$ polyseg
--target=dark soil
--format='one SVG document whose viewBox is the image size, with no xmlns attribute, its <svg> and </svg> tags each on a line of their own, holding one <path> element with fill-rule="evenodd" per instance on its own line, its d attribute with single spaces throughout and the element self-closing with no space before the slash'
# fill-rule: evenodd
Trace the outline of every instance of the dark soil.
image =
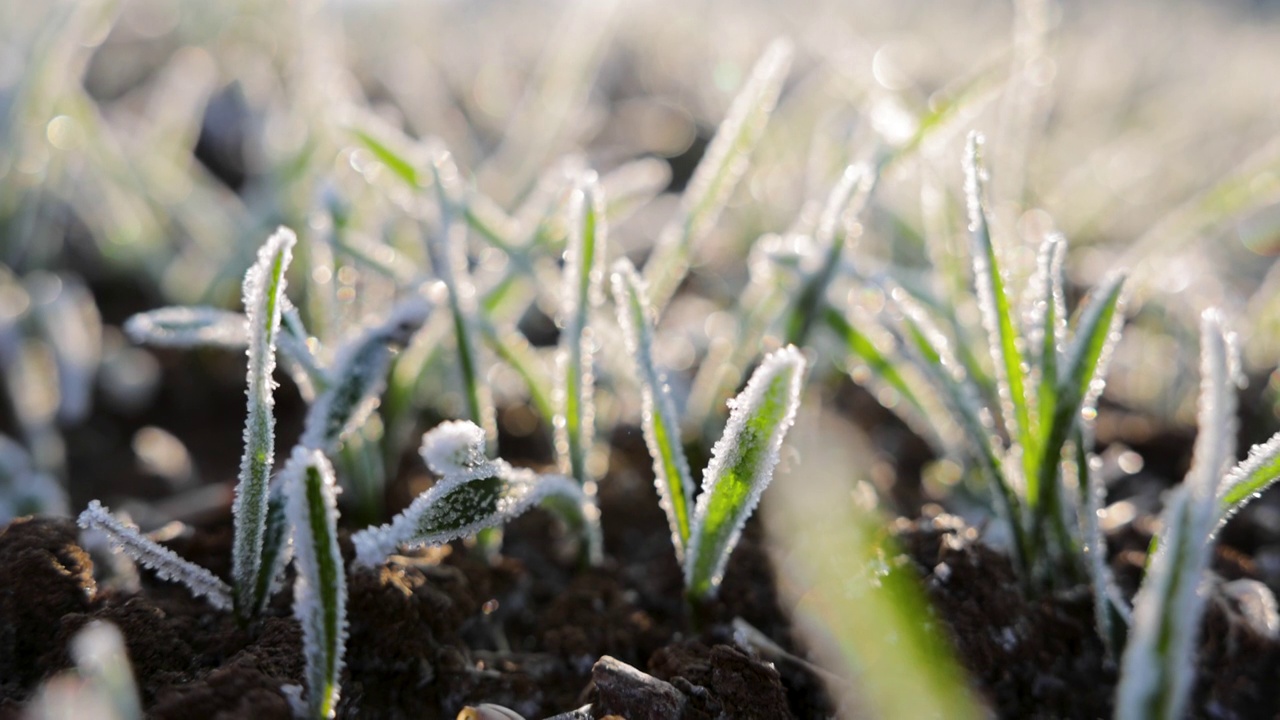
<svg viewBox="0 0 1280 720">
<path fill-rule="evenodd" d="M 769 663 L 736 642 L 731 622 L 740 617 L 795 656 L 806 656 L 775 593 L 776 585 L 758 522 L 751 522 L 732 558 L 718 600 L 698 609 L 700 631 L 694 631 L 681 598 L 681 577 L 646 468 L 637 431 L 615 435 L 614 467 L 600 488 L 608 563 L 585 571 L 556 521 L 532 511 L 507 527 L 503 553 L 492 560 L 461 543 L 398 557 L 376 570 L 349 571 L 349 637 L 339 717 L 454 718 L 464 706 L 487 702 L 509 707 L 531 720 L 590 706 L 580 717 L 673 718 L 826 718 L 838 712 L 820 682 L 801 662 L 775 655 Z M 69 667 L 68 640 L 91 619 L 110 620 L 123 630 L 149 718 L 289 718 L 290 712 L 281 685 L 302 683 L 300 635 L 285 591 L 276 597 L 266 616 L 249 628 L 143 571 L 141 592 L 128 593 L 99 578 L 72 522 L 28 518 L 0 530 L 0 719 L 16 718 L 40 682 Z M 980 695 L 1000 718 L 1109 718 L 1117 672 L 1093 629 L 1091 599 L 1085 589 L 1032 599 L 1022 592 L 1007 557 L 980 542 L 977 531 L 950 515 L 894 523 L 897 542 L 916 569 Z M 1275 692 L 1280 644 L 1255 635 L 1214 602 L 1206 614 L 1193 716 L 1207 718 L 1277 717 L 1280 695 Z M 229 573 L 231 522 L 225 511 L 218 519 L 182 533 L 167 543 L 177 552 L 224 577 Z M 1134 591 L 1149 534 L 1149 516 L 1122 525 L 1110 539 L 1113 564 L 1124 590 Z M 1222 545 L 1213 569 L 1227 580 L 1257 574 L 1250 557 Z"/>
</svg>

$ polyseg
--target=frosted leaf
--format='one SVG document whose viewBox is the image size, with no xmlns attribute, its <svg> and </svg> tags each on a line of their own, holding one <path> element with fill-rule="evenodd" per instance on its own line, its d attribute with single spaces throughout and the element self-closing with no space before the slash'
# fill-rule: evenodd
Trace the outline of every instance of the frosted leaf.
<svg viewBox="0 0 1280 720">
<path fill-rule="evenodd" d="M 1235 367 L 1234 347 L 1217 312 L 1209 309 L 1201 317 L 1201 387 L 1198 406 L 1197 435 L 1192 466 L 1182 485 L 1175 489 L 1161 517 L 1159 543 L 1134 602 L 1132 627 L 1122 661 L 1115 716 L 1121 720 L 1182 718 L 1194 681 L 1194 656 L 1206 596 L 1200 590 L 1212 550 L 1210 538 L 1219 514 L 1215 494 L 1219 478 L 1233 457 L 1236 431 Z"/>
<path fill-rule="evenodd" d="M 302 627 L 309 711 L 310 717 L 333 718 L 339 696 L 339 680 L 342 671 L 347 629 L 346 607 L 347 597 L 345 572 L 337 538 L 337 517 L 334 471 L 320 450 L 296 447 L 288 464 L 290 472 L 282 481 L 285 485 L 287 514 L 292 531 L 297 573 L 294 585 L 294 614 Z"/>
<path fill-rule="evenodd" d="M 496 475 L 472 479 L 460 476 L 454 479 L 445 478 L 415 499 L 406 510 L 395 517 L 391 523 L 357 532 L 352 537 L 358 564 L 371 567 L 381 563 L 401 546 L 415 547 L 443 544 L 507 522 L 544 499 L 553 496 L 562 496 L 580 505 L 583 500 L 582 491 L 574 481 L 562 475 L 539 475 L 530 470 L 513 468 L 503 460 L 494 460 Z"/>
<path fill-rule="evenodd" d="M 666 378 L 655 365 L 653 358 L 653 331 L 644 283 L 630 262 L 624 258 L 614 263 L 612 280 L 615 303 L 629 353 L 636 363 L 642 395 L 642 428 L 652 463 L 660 505 L 667 516 L 678 561 L 682 563 L 690 535 L 690 513 L 693 503 L 693 485 L 692 476 L 680 439 L 680 426 Z"/>
<path fill-rule="evenodd" d="M 1246 458 L 1225 475 L 1217 491 L 1218 499 L 1221 510 L 1218 529 L 1243 507 L 1258 497 L 1280 477 L 1280 432 L 1264 443 L 1252 446 Z"/>
<path fill-rule="evenodd" d="M 1039 451 L 1036 428 L 1032 417 L 1031 402 L 1026 389 L 1026 368 L 1023 357 L 1022 337 L 1016 321 L 988 224 L 984 197 L 986 173 L 981 160 L 982 135 L 970 133 L 965 158 L 965 188 L 968 206 L 974 281 L 978 303 L 989 341 L 1000 405 L 1000 417 L 1011 443 L 1011 454 L 1021 456 L 1025 462 L 1020 466 L 1010 462 L 1006 466 L 1005 473 L 1023 472 L 1030 504 L 1035 506 L 1039 492 L 1038 478 L 1033 475 Z"/>
<path fill-rule="evenodd" d="M 263 540 L 267 520 L 269 483 L 274 457 L 273 375 L 276 359 L 276 341 L 284 305 L 285 275 L 296 239 L 292 231 L 282 227 L 263 244 L 254 263 L 246 273 L 243 285 L 243 298 L 246 316 L 245 331 L 248 338 L 247 401 L 248 408 L 243 435 L 244 446 L 233 505 L 234 534 L 232 563 L 238 610 L 245 617 L 255 614 L 265 603 L 265 598 L 255 594 L 262 568 Z"/>
<path fill-rule="evenodd" d="M 837 273 L 845 247 L 853 239 L 858 217 L 868 203 L 877 178 L 874 167 L 860 163 L 849 166 L 831 191 L 822 211 L 814 241 L 816 252 L 806 253 L 810 257 L 817 257 L 821 252 L 821 264 L 810 272 L 798 294 L 787 322 L 787 341 L 792 344 L 801 345 L 806 342 L 813 323 L 818 321 L 826 304 L 827 289 Z"/>
<path fill-rule="evenodd" d="M 207 598 L 211 605 L 220 610 L 229 610 L 232 606 L 231 588 L 209 571 L 182 558 L 171 550 L 149 539 L 131 524 L 124 523 L 112 516 L 98 501 L 94 499 L 78 517 L 77 523 L 80 528 L 98 530 L 105 534 L 116 551 L 126 553 L 136 562 L 154 571 L 160 579 L 182 583 L 195 595 Z"/>
<path fill-rule="evenodd" d="M 557 357 L 557 383 L 555 391 L 555 446 L 561 470 L 584 484 L 592 480 L 585 462 L 594 442 L 594 378 L 593 359 L 595 344 L 589 321 L 591 309 L 602 302 L 602 286 L 607 248 L 607 232 L 604 216 L 604 200 L 593 173 L 581 178 L 570 201 L 570 230 L 562 286 L 564 290 L 560 316 L 561 329 Z"/>
<path fill-rule="evenodd" d="M 340 349 L 330 374 L 330 384 L 308 410 L 300 443 L 305 446 L 328 451 L 356 426 L 365 420 L 379 401 L 394 348 L 403 347 L 426 321 L 433 306 L 426 298 L 415 295 L 397 305 L 387 321 L 353 339 Z"/>
<path fill-rule="evenodd" d="M 135 343 L 163 347 L 191 348 L 196 347 L 217 347 L 235 349 L 246 347 L 248 340 L 246 320 L 244 314 L 211 307 L 194 307 L 176 306 L 162 308 L 134 315 L 127 320 L 123 327 L 125 333 Z"/>
<path fill-rule="evenodd" d="M 484 430 L 471 421 L 447 421 L 438 425 L 423 436 L 420 454 L 428 467 L 433 472 L 445 479 L 474 479 L 494 475 L 498 466 L 487 457 Z"/>
<path fill-rule="evenodd" d="M 735 98 L 693 174 L 681 198 L 680 210 L 662 230 L 653 255 L 645 266 L 644 276 L 650 287 L 650 298 L 659 315 L 688 271 L 693 248 L 714 225 L 736 186 L 749 166 L 749 158 L 760 138 L 778 99 L 791 62 L 792 44 L 784 38 L 773 41 L 753 68 L 747 81 Z"/>
<path fill-rule="evenodd" d="M 686 592 L 692 597 L 706 597 L 715 594 L 723 575 L 724 568 L 744 525 L 771 479 L 786 432 L 794 422 L 806 363 L 802 354 L 792 345 L 766 355 L 741 393 L 729 402 L 730 414 L 724 433 L 712 448 L 712 459 L 704 473 L 703 488 L 694 512 L 691 538 L 684 564 Z"/>
</svg>

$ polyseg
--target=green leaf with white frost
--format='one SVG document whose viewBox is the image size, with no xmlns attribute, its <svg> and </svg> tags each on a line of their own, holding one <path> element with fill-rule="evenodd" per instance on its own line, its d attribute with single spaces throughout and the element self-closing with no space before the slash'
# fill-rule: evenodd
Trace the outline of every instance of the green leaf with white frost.
<svg viewBox="0 0 1280 720">
<path fill-rule="evenodd" d="M 1026 321 L 1031 378 L 1035 386 L 1038 411 L 1038 425 L 1042 431 L 1050 426 L 1058 396 L 1058 377 L 1060 357 L 1064 352 L 1067 339 L 1067 331 L 1063 269 L 1067 245 L 1066 240 L 1057 234 L 1049 236 L 1042 245 L 1037 258 L 1037 268 L 1027 298 L 1030 306 L 1026 313 Z M 1045 449 L 1045 459 L 1052 459 L 1051 450 Z"/>
<path fill-rule="evenodd" d="M 659 316 L 688 271 L 694 246 L 707 234 L 718 218 L 738 182 L 747 170 L 750 155 L 759 141 L 778 98 L 790 64 L 792 48 L 788 40 L 776 39 L 768 48 L 753 69 L 746 84 L 735 98 L 682 195 L 679 213 L 662 229 L 653 255 L 644 268 L 644 276 L 649 285 L 651 302 Z"/>
<path fill-rule="evenodd" d="M 230 587 L 208 570 L 184 559 L 171 550 L 153 541 L 141 533 L 136 526 L 122 522 L 110 514 L 97 500 L 93 500 L 77 519 L 77 525 L 84 530 L 98 530 L 105 534 L 113 548 L 124 553 L 143 566 L 154 571 L 160 579 L 184 584 L 195 596 L 203 596 L 218 610 L 229 610 L 232 606 L 232 591 Z"/>
<path fill-rule="evenodd" d="M 243 298 L 247 322 L 248 350 L 247 392 L 248 408 L 244 432 L 244 446 L 233 506 L 234 528 L 232 567 L 238 613 L 245 619 L 257 613 L 266 600 L 256 595 L 262 568 L 263 540 L 267 521 L 269 484 L 274 452 L 273 379 L 277 337 L 284 303 L 285 271 L 289 264 L 296 238 L 292 231 L 282 227 L 260 249 L 256 261 L 246 274 L 243 286 Z"/>
<path fill-rule="evenodd" d="M 868 203 L 877 179 L 875 171 L 870 165 L 857 164 L 848 166 L 830 193 L 822 212 L 814 239 L 817 250 L 824 253 L 823 262 L 804 282 L 798 293 L 786 322 L 787 343 L 801 346 L 806 342 L 813 323 L 818 320 L 825 302 L 827 289 L 837 273 L 843 253 L 861 213 Z"/>
<path fill-rule="evenodd" d="M 356 425 L 364 419 L 378 401 L 394 349 L 402 348 L 425 322 L 433 308 L 432 303 L 422 296 L 414 295 L 398 304 L 387 321 L 353 339 L 340 349 L 330 375 L 330 384 L 307 411 L 300 443 L 307 447 L 329 451 Z"/>
<path fill-rule="evenodd" d="M 584 501 L 582 491 L 571 479 L 558 475 L 539 475 L 530 470 L 514 468 L 504 461 L 486 458 L 482 429 L 467 420 L 444 424 L 425 435 L 421 454 L 432 469 L 443 476 L 436 484 L 417 498 L 389 524 L 365 529 L 351 536 L 358 564 L 376 566 L 402 546 L 438 545 L 505 523 L 550 496 L 565 497 L 577 507 Z"/>
<path fill-rule="evenodd" d="M 772 478 L 786 433 L 795 419 L 805 367 L 804 356 L 793 346 L 787 346 L 766 356 L 741 393 L 729 403 L 731 411 L 724 433 L 712 448 L 712 459 L 704 473 L 703 488 L 695 509 L 690 543 L 684 559 L 685 593 L 692 598 L 706 598 L 716 594 L 729 556 L 738 540 L 743 526 Z"/>
<path fill-rule="evenodd" d="M 1161 517 L 1158 549 L 1149 560 L 1147 574 L 1135 598 L 1132 627 L 1121 664 L 1115 716 L 1119 720 L 1173 720 L 1183 717 L 1195 678 L 1193 662 L 1206 595 L 1199 591 L 1212 551 L 1211 537 L 1218 519 L 1217 486 L 1233 458 L 1237 419 L 1235 390 L 1239 365 L 1231 337 L 1226 334 L 1216 310 L 1203 313 L 1201 325 L 1201 384 L 1197 422 L 1198 429 L 1192 466 L 1183 484 L 1174 490 Z"/>
<path fill-rule="evenodd" d="M 161 308 L 131 316 L 124 324 L 123 330 L 133 343 L 162 347 L 220 347 L 234 349 L 243 348 L 248 342 L 245 316 L 241 313 L 209 307 L 193 307 L 178 306 Z"/>
<path fill-rule="evenodd" d="M 347 633 L 346 603 L 347 599 L 345 570 L 338 543 L 334 471 L 321 451 L 298 446 L 288 462 L 289 472 L 284 479 L 288 519 L 293 529 L 293 543 L 297 573 L 294 585 L 294 615 L 302 627 L 309 716 L 315 718 L 331 718 L 335 715 Z"/>
<path fill-rule="evenodd" d="M 1273 436 L 1265 443 L 1252 447 L 1247 458 L 1236 466 L 1223 480 L 1218 491 L 1218 501 L 1221 508 L 1220 525 L 1225 523 L 1237 512 L 1280 478 L 1280 433 Z"/>
<path fill-rule="evenodd" d="M 607 231 L 604 218 L 604 199 L 593 173 L 581 179 L 574 191 L 570 206 L 570 230 L 563 275 L 556 391 L 555 445 L 561 472 L 570 475 L 583 485 L 593 480 L 587 467 L 587 459 L 594 441 L 594 377 L 593 360 L 595 345 L 590 319 L 592 309 L 602 302 L 601 289 L 607 245 Z"/>
<path fill-rule="evenodd" d="M 667 516 L 678 561 L 682 563 L 690 536 L 690 511 L 693 504 L 693 480 L 687 459 L 680 441 L 680 427 L 665 375 L 658 370 L 653 359 L 653 329 L 649 314 L 650 310 L 643 281 L 630 262 L 624 258 L 614 263 L 612 277 L 614 300 L 629 352 L 636 364 L 642 396 L 642 426 L 646 443 L 651 457 L 660 504 Z"/>
<path fill-rule="evenodd" d="M 979 306 L 990 343 L 1001 407 L 1001 415 L 1007 434 L 1021 451 L 1028 503 L 1034 507 L 1038 504 L 1040 489 L 1038 485 L 1037 462 L 1040 450 L 1035 428 L 1032 424 L 1032 411 L 1026 389 L 1026 372 L 1013 309 L 1007 293 L 989 227 L 984 197 L 986 174 L 981 158 L 982 135 L 971 133 L 968 140 L 965 169 L 974 280 Z"/>
</svg>

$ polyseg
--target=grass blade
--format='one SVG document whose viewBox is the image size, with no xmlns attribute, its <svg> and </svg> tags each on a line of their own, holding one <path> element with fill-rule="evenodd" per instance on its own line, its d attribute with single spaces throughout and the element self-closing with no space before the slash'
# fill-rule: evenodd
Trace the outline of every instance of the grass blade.
<svg viewBox="0 0 1280 720">
<path fill-rule="evenodd" d="M 824 207 L 814 240 L 817 249 L 825 251 L 822 265 L 806 279 L 798 294 L 786 323 L 786 343 L 801 346 L 806 342 L 813 323 L 819 320 L 828 287 L 837 273 L 845 247 L 853 238 L 858 218 L 868 203 L 877 179 L 874 169 L 870 165 L 856 164 L 848 167 L 832 190 Z"/>
<path fill-rule="evenodd" d="M 653 359 L 653 328 L 644 283 L 630 262 L 623 257 L 614 265 L 612 276 L 613 293 L 620 325 L 623 329 L 628 350 L 636 363 L 642 396 L 642 428 L 652 462 L 660 504 L 667 516 L 678 561 L 683 562 L 690 535 L 690 509 L 693 504 L 693 483 L 691 471 L 680 440 L 680 426 L 666 378 L 657 368 Z"/>
<path fill-rule="evenodd" d="M 754 67 L 748 81 L 736 97 L 682 195 L 679 214 L 662 230 L 653 255 L 644 268 L 644 276 L 649 286 L 651 303 L 659 316 L 687 273 L 694 247 L 714 225 L 734 189 L 748 167 L 748 159 L 760 138 L 776 103 L 791 60 L 792 48 L 788 40 L 774 40 Z"/>
<path fill-rule="evenodd" d="M 496 453 L 497 433 L 494 407 L 480 367 L 480 350 L 476 342 L 481 335 L 475 330 L 477 310 L 475 289 L 467 269 L 465 233 L 464 226 L 455 222 L 460 205 L 455 188 L 458 170 L 447 150 L 438 149 L 433 153 L 431 167 L 441 209 L 441 226 L 438 232 L 427 232 L 427 251 L 434 270 L 447 289 L 462 382 L 468 417 L 485 429 L 492 447 Z"/>
<path fill-rule="evenodd" d="M 331 451 L 343 437 L 368 416 L 381 393 L 394 348 L 403 347 L 426 321 L 433 307 L 431 302 L 420 296 L 413 296 L 401 302 L 383 325 L 374 328 L 355 338 L 339 350 L 331 375 L 329 386 L 310 407 L 306 416 L 300 443 L 309 448 Z"/>
<path fill-rule="evenodd" d="M 1212 551 L 1210 540 L 1218 517 L 1215 494 L 1221 477 L 1234 457 L 1238 361 L 1232 341 L 1224 331 L 1217 311 L 1205 311 L 1201 324 L 1201 383 L 1193 464 L 1183 484 L 1175 490 L 1161 518 L 1162 530 L 1156 553 L 1149 561 L 1147 575 L 1135 598 L 1132 628 L 1122 661 L 1115 716 L 1120 720 L 1158 719 L 1171 720 L 1182 717 L 1195 679 L 1193 660 L 1206 596 L 1198 591 Z"/>
<path fill-rule="evenodd" d="M 248 342 L 245 316 L 241 313 L 210 307 L 179 307 L 161 308 L 131 316 L 123 326 L 124 331 L 133 343 L 162 347 L 190 348 L 195 347 L 215 347 L 238 349 L 245 347 Z"/>
<path fill-rule="evenodd" d="M 273 463 L 274 448 L 273 379 L 276 339 L 280 324 L 286 282 L 285 274 L 297 236 L 291 231 L 281 227 L 259 250 L 257 261 L 246 274 L 243 289 L 248 335 L 248 409 L 244 432 L 244 447 L 233 506 L 234 527 L 233 572 L 237 610 L 243 620 L 257 613 L 263 599 L 255 596 L 262 565 L 263 546 L 267 517 L 270 475 Z"/>
<path fill-rule="evenodd" d="M 686 595 L 691 598 L 707 598 L 716 593 L 729 557 L 747 519 L 754 510 L 776 467 L 782 443 L 798 409 L 805 365 L 804 356 L 793 346 L 788 346 L 765 357 L 741 393 L 730 402 L 731 412 L 725 431 L 713 448 L 711 461 L 704 473 L 703 487 L 694 512 L 690 544 L 684 562 Z"/>
<path fill-rule="evenodd" d="M 592 308 L 603 302 L 601 289 L 606 252 L 607 233 L 604 217 L 604 201 L 595 177 L 583 178 L 574 192 L 570 210 L 571 225 L 562 285 L 564 292 L 561 305 L 559 348 L 557 358 L 558 379 L 556 389 L 555 445 L 561 471 L 573 477 L 584 487 L 593 480 L 587 468 L 587 458 L 594 440 L 594 381 L 593 358 L 595 342 L 589 320 Z"/>
<path fill-rule="evenodd" d="M 423 493 L 389 524 L 365 529 L 352 536 L 359 565 L 375 566 L 401 546 L 439 545 L 505 523 L 550 496 L 562 496 L 579 508 L 584 500 L 583 492 L 572 479 L 559 475 L 540 476 L 531 470 L 514 468 L 504 461 L 488 459 L 484 454 L 483 431 L 472 422 L 458 421 L 428 433 L 424 438 L 422 454 L 432 468 L 443 476 L 431 489 Z"/>
<path fill-rule="evenodd" d="M 345 570 L 338 543 L 334 471 L 321 451 L 297 447 L 290 460 L 294 473 L 286 479 L 287 512 L 293 532 L 297 572 L 294 587 L 294 614 L 302 628 L 309 712 L 313 718 L 331 718 L 335 716 L 347 631 L 346 605 L 347 599 Z"/>
<path fill-rule="evenodd" d="M 116 550 L 124 552 L 135 561 L 152 570 L 162 580 L 179 582 L 187 587 L 193 595 L 205 597 L 218 610 L 230 610 L 233 604 L 231 588 L 208 570 L 184 559 L 171 550 L 153 541 L 141 533 L 136 526 L 122 522 L 110 514 L 98 501 L 94 499 L 78 517 L 77 524 L 82 529 L 93 529 L 103 532 Z"/>
<path fill-rule="evenodd" d="M 1227 474 L 1218 490 L 1218 499 L 1221 515 L 1219 522 L 1219 528 L 1224 524 L 1237 512 L 1280 478 L 1280 434 L 1276 434 L 1265 443 L 1251 447 L 1247 458 L 1236 466 Z"/>
<path fill-rule="evenodd" d="M 1043 429 L 1050 426 L 1058 396 L 1059 357 L 1065 352 L 1067 336 L 1063 267 L 1067 248 L 1065 239 L 1053 234 L 1042 244 L 1037 261 L 1037 269 L 1028 294 L 1029 308 L 1027 314 L 1028 344 L 1031 375 L 1035 388 L 1039 413 L 1038 426 Z M 1050 449 L 1045 449 L 1045 463 L 1053 460 Z"/>
<path fill-rule="evenodd" d="M 826 307 L 821 318 L 842 342 L 845 350 L 862 361 L 871 373 L 891 388 L 917 412 L 922 415 L 926 413 L 925 408 L 895 363 L 880 351 L 871 339 L 856 328 L 844 315 L 834 308 Z"/>
<path fill-rule="evenodd" d="M 1040 490 L 1037 469 L 1040 449 L 1032 422 L 1031 409 L 1025 385 L 1026 369 L 1019 342 L 1020 336 L 990 233 L 984 199 L 985 173 L 981 157 L 982 135 L 971 133 L 968 140 L 965 169 L 974 280 L 984 325 L 991 343 L 997 389 L 1001 405 L 1001 417 L 1011 442 L 1011 455 L 1020 456 L 1026 484 L 1024 492 L 1029 506 L 1036 507 L 1039 503 Z"/>
</svg>

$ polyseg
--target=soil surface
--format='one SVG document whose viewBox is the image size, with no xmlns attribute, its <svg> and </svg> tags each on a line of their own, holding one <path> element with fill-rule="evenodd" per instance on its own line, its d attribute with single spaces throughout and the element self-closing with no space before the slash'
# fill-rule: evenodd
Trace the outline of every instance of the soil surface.
<svg viewBox="0 0 1280 720">
<path fill-rule="evenodd" d="M 696 631 L 681 598 L 681 576 L 649 476 L 638 431 L 615 436 L 614 466 L 600 488 L 607 563 L 583 570 L 556 520 L 537 510 L 508 525 L 502 552 L 491 559 L 461 542 L 394 558 L 376 570 L 349 570 L 349 635 L 339 717 L 454 718 L 465 706 L 494 702 L 530 719 L 587 709 L 565 717 L 688 718 L 826 718 L 838 712 L 819 679 L 795 659 L 774 654 L 767 660 L 736 638 L 732 622 L 739 617 L 796 657 L 806 656 L 775 593 L 775 579 L 757 521 L 750 523 L 729 565 L 719 599 L 699 609 Z M 247 629 L 176 586 L 141 572 L 141 587 L 131 589 L 94 564 L 69 520 L 24 519 L 0 530 L 0 719 L 17 718 L 42 681 L 69 667 L 68 640 L 91 619 L 110 620 L 122 629 L 149 718 L 289 718 L 290 710 L 281 686 L 302 684 L 300 634 L 290 610 L 290 592 L 279 592 L 266 615 Z M 916 521 L 898 520 L 891 526 L 898 543 L 916 569 L 981 697 L 999 718 L 1103 718 L 1111 715 L 1117 669 L 1093 630 L 1092 604 L 1085 588 L 1036 599 L 1025 596 L 1005 555 L 981 543 L 978 532 L 953 516 L 938 513 Z M 1204 718 L 1271 718 L 1280 712 L 1276 683 L 1280 645 L 1248 629 L 1228 605 L 1211 601 L 1204 623 L 1193 716 Z M 165 542 L 178 553 L 227 578 L 231 543 L 230 517 L 225 509 L 215 520 L 180 532 Z M 1112 529 L 1110 556 L 1123 590 L 1133 593 L 1150 536 L 1150 517 L 1140 517 Z M 1218 551 L 1214 571 L 1226 580 L 1257 576 L 1251 558 L 1225 545 Z M 351 549 L 344 536 L 343 549 L 350 567 Z"/>
</svg>

